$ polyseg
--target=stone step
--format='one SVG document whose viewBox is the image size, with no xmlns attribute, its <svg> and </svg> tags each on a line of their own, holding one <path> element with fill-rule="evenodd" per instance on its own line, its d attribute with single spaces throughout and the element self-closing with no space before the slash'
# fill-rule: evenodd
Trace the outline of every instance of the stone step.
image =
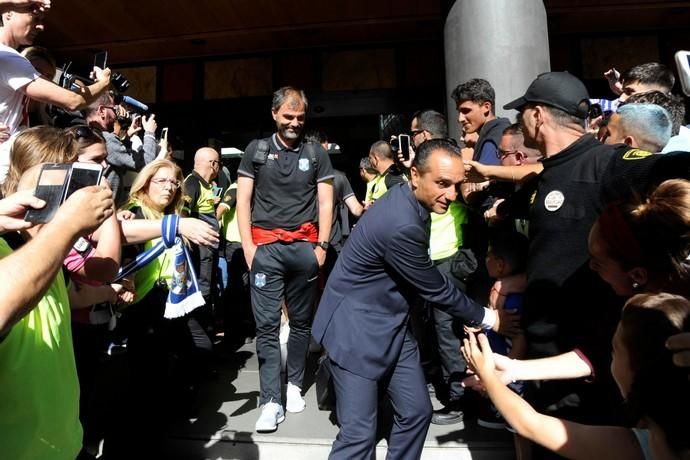
<svg viewBox="0 0 690 460">
<path fill-rule="evenodd" d="M 338 430 L 332 412 L 318 410 L 313 379 L 314 355 L 310 361 L 304 384 L 307 407 L 301 414 L 286 414 L 286 418 L 275 433 L 263 434 L 254 432 L 254 424 L 259 415 L 258 403 L 259 391 L 258 362 L 256 357 L 254 344 L 248 344 L 223 359 L 218 379 L 204 384 L 199 393 L 199 406 L 193 418 L 171 421 L 166 440 L 162 444 L 163 458 L 184 459 L 227 459 L 250 460 L 258 459 L 297 460 L 326 459 Z M 501 460 L 514 458 L 511 434 L 504 430 L 490 430 L 478 427 L 474 421 L 445 426 L 431 425 L 425 443 L 422 460 L 459 459 Z M 384 459 L 386 454 L 386 442 L 383 438 L 377 445 L 376 459 Z M 441 405 L 432 398 L 435 408 Z"/>
</svg>

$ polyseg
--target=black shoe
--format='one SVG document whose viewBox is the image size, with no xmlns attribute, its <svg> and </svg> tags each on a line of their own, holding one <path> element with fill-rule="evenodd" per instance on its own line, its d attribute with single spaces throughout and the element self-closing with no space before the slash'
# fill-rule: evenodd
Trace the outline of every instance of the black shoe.
<svg viewBox="0 0 690 460">
<path fill-rule="evenodd" d="M 434 411 L 432 416 L 431 423 L 437 425 L 449 425 L 463 422 L 464 418 L 464 412 L 460 408 L 458 404 L 452 403 L 438 410 Z"/>
<path fill-rule="evenodd" d="M 482 404 L 480 405 L 477 420 L 477 424 L 485 428 L 499 430 L 507 429 L 507 425 L 503 417 L 493 404 L 488 399 Z"/>
</svg>

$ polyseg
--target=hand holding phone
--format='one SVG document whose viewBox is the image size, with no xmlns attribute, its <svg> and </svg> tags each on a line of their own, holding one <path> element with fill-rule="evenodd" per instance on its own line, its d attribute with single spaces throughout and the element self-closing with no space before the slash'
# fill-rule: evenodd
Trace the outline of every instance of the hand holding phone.
<svg viewBox="0 0 690 460">
<path fill-rule="evenodd" d="M 63 201 L 69 198 L 69 196 L 77 190 L 89 186 L 98 185 L 101 179 L 103 168 L 100 164 L 76 162 L 72 164 L 71 170 Z"/>
<path fill-rule="evenodd" d="M 46 223 L 51 220 L 62 203 L 77 190 L 88 186 L 97 185 L 100 181 L 103 169 L 101 165 L 90 163 L 58 164 L 49 163 L 42 166 L 35 191 L 33 195 L 47 203 L 42 209 L 28 209 L 23 220 L 34 223 Z"/>
<path fill-rule="evenodd" d="M 402 158 L 400 159 L 404 162 L 409 161 L 410 157 L 410 136 L 406 134 L 401 134 L 398 136 L 399 150 L 399 154 Z"/>
<path fill-rule="evenodd" d="M 28 209 L 23 220 L 36 224 L 49 222 L 53 217 L 61 204 L 70 168 L 70 164 L 64 164 L 46 163 L 41 168 L 34 194 L 35 197 L 45 201 L 46 205 L 40 209 Z"/>
<path fill-rule="evenodd" d="M 107 66 L 107 62 L 108 52 L 106 51 L 101 51 L 97 53 L 96 53 L 94 57 L 94 67 L 96 67 L 101 69 L 105 69 Z"/>
</svg>

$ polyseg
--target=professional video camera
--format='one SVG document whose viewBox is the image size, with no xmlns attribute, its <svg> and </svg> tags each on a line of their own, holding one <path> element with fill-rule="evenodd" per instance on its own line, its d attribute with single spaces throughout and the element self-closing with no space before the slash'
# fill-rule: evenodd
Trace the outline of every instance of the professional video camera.
<svg viewBox="0 0 690 460">
<path fill-rule="evenodd" d="M 131 84 L 120 72 L 112 72 L 111 77 L 111 85 L 115 90 L 111 92 L 116 105 L 123 103 L 132 109 L 133 112 L 144 113 L 149 110 L 147 105 L 129 96 L 122 94 L 128 90 Z M 52 105 L 47 107 L 47 111 L 55 126 L 64 128 L 84 121 L 81 113 L 77 111 L 68 111 L 56 106 Z M 77 92 L 82 85 L 90 85 L 94 83 L 93 79 L 69 72 L 73 62 L 69 62 L 62 66 L 58 83 L 61 87 Z M 126 120 L 120 120 L 125 124 Z"/>
</svg>

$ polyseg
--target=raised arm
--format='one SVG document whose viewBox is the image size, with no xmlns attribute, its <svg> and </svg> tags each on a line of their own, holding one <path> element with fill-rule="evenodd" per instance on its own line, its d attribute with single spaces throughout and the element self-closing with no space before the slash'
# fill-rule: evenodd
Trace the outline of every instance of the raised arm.
<svg viewBox="0 0 690 460">
<path fill-rule="evenodd" d="M 486 392 L 511 427 L 520 435 L 553 451 L 562 456 L 573 459 L 594 460 L 598 459 L 607 460 L 642 460 L 644 457 L 636 437 L 630 429 L 622 427 L 584 425 L 541 414 L 519 396 L 505 386 L 495 374 L 492 352 L 485 334 L 479 334 L 478 339 L 471 333 L 464 341 L 462 352 L 470 367 L 482 379 Z"/>
<path fill-rule="evenodd" d="M 76 92 L 61 87 L 52 82 L 40 77 L 32 81 L 23 87 L 22 90 L 29 98 L 38 101 L 59 106 L 67 110 L 74 111 L 83 109 L 94 101 L 109 87 L 111 72 L 108 68 L 102 70 L 94 67 L 96 75 L 96 82 L 88 86 L 79 87 Z"/>
<path fill-rule="evenodd" d="M 87 187 L 75 192 L 60 208 L 51 222 L 42 227 L 23 247 L 0 260 L 0 297 L 4 300 L 0 304 L 0 336 L 5 336 L 14 324 L 19 321 L 33 309 L 52 283 L 67 254 L 79 235 L 92 231 L 113 213 L 112 191 L 101 187 Z"/>
</svg>

